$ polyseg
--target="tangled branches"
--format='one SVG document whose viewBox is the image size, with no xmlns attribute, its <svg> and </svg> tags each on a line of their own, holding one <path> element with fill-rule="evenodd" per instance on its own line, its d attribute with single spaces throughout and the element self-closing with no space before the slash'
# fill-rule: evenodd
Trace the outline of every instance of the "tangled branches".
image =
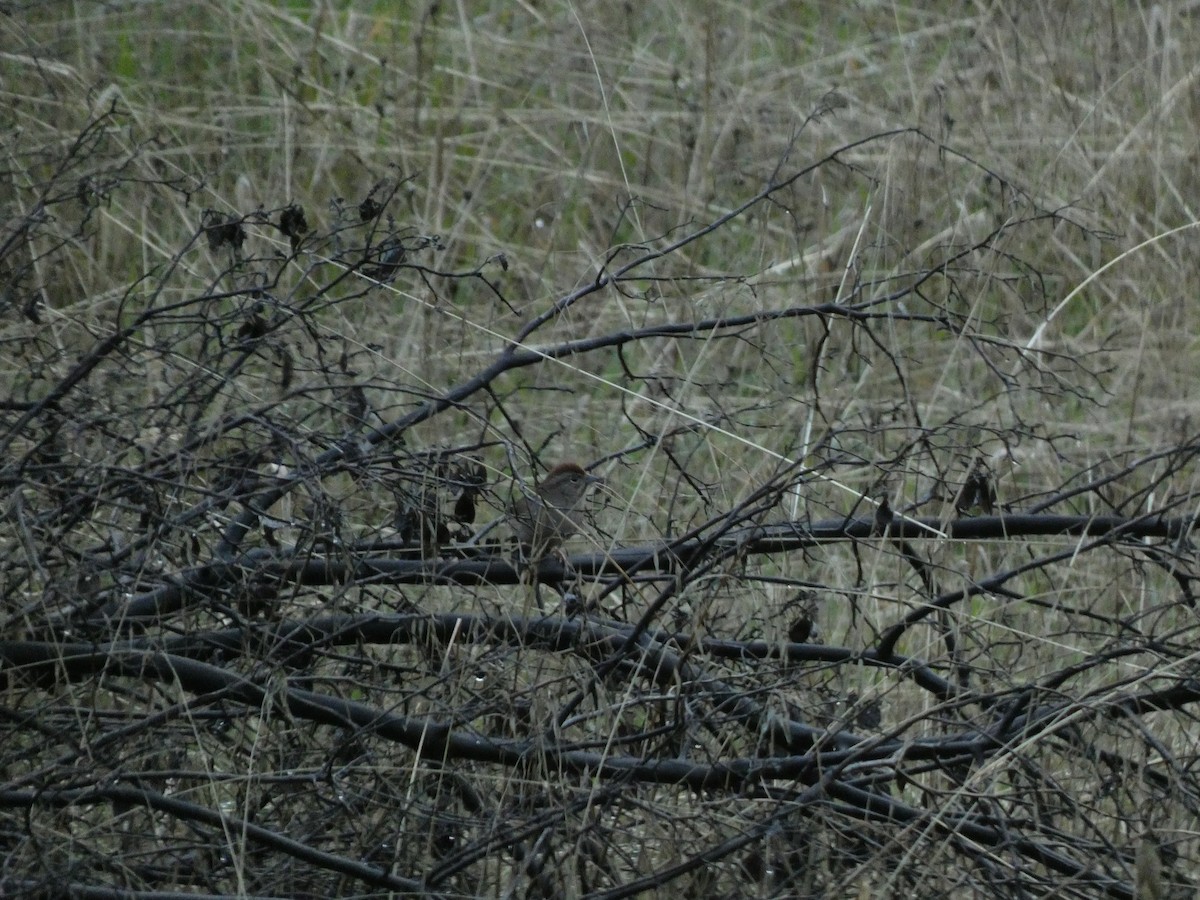
<svg viewBox="0 0 1200 900">
<path fill-rule="evenodd" d="M 203 212 L 173 258 L 115 291 L 37 281 L 93 235 L 88 202 L 71 227 L 51 210 L 83 195 L 113 193 L 143 162 L 139 148 L 105 165 L 100 121 L 37 188 L 0 248 L 10 310 L 3 427 L 3 625 L 5 890 L 111 888 L 335 895 L 375 888 L 399 892 L 622 896 L 670 884 L 693 893 L 729 894 L 750 883 L 764 895 L 827 896 L 867 867 L 873 887 L 932 895 L 1130 896 L 1149 877 L 1185 885 L 1194 842 L 1157 837 L 1194 809 L 1194 546 L 1195 438 L 1093 464 L 1074 457 L 1065 413 L 1046 415 L 1046 404 L 1089 406 L 1104 383 L 1101 362 L 1063 346 L 1022 344 L 1055 297 L 1030 255 L 1040 229 L 1076 227 L 998 176 L 909 130 L 872 135 L 790 173 L 709 224 L 670 227 L 655 242 L 619 243 L 578 287 L 545 304 L 522 299 L 500 254 L 463 268 L 442 265 L 443 240 L 397 218 L 405 178 L 393 174 L 356 203 L 333 197 L 323 215 L 290 203 L 271 211 Z M 979 209 L 934 240 L 908 241 L 868 218 L 824 231 L 805 219 L 813 178 L 870 191 L 872 161 L 899 148 L 926 153 L 940 177 L 958 178 Z M 529 565 L 483 524 L 558 451 L 591 448 L 610 485 L 584 543 Z M 750 272 L 721 266 L 757 226 L 789 233 L 797 253 Z M 53 337 L 38 326 L 54 310 Z"/>
</svg>

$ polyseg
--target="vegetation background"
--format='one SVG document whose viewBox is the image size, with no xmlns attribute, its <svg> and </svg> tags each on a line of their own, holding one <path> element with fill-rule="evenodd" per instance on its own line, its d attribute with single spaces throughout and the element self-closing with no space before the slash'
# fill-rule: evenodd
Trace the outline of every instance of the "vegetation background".
<svg viewBox="0 0 1200 900">
<path fill-rule="evenodd" d="M 3 893 L 188 890 L 223 895 L 690 896 L 1194 896 L 1200 869 L 1194 516 L 1196 507 L 1200 8 L 1193 2 L 439 2 L 86 2 L 2 3 L 0 237 L 1 730 L 0 837 Z M 539 584 L 480 528 L 559 460 L 576 459 L 607 479 L 570 565 L 546 559 Z"/>
</svg>

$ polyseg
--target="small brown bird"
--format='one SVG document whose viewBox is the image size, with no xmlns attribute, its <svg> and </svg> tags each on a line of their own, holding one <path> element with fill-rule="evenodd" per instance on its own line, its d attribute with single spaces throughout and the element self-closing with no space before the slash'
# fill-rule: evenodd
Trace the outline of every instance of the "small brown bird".
<svg viewBox="0 0 1200 900">
<path fill-rule="evenodd" d="M 536 488 L 533 496 L 521 495 L 514 500 L 507 511 L 508 522 L 521 545 L 532 550 L 531 559 L 538 560 L 561 545 L 564 540 L 581 531 L 584 525 L 581 506 L 591 486 L 604 482 L 602 478 L 589 474 L 577 463 L 563 463 L 552 468 Z"/>
</svg>

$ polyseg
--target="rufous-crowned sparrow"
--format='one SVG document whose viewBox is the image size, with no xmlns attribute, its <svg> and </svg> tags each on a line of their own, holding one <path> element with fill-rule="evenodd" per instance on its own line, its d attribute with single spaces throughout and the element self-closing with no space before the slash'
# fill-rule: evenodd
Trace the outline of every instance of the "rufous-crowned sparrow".
<svg viewBox="0 0 1200 900">
<path fill-rule="evenodd" d="M 581 506 L 590 487 L 604 480 L 589 474 L 577 463 L 563 463 L 552 468 L 536 488 L 533 496 L 522 494 L 513 501 L 507 512 L 509 524 L 521 545 L 532 550 L 531 558 L 537 560 L 561 545 L 564 540 L 582 530 L 583 522 Z"/>
</svg>

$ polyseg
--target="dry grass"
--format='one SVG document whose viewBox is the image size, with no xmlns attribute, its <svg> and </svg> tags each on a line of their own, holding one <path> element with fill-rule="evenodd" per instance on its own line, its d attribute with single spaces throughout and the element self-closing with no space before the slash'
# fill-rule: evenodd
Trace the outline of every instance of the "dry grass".
<svg viewBox="0 0 1200 900">
<path fill-rule="evenodd" d="M 407 17 L 396 4 L 243 2 L 235 4 L 45 3 L 0 18 L 0 89 L 5 93 L 3 219 L 35 223 L 0 255 L 6 453 L 29 470 L 6 469 L 5 639 L 37 633 L 63 587 L 52 570 L 138 541 L 130 494 L 57 532 L 63 553 L 31 546 L 28 519 L 60 495 L 26 484 L 42 431 L 12 425 L 101 341 L 152 308 L 178 312 L 134 329 L 123 351 L 80 387 L 95 418 L 62 431 L 60 452 L 94 467 L 99 484 L 198 441 L 195 469 L 158 472 L 175 485 L 163 521 L 221 494 L 220 458 L 245 450 L 259 472 L 269 449 L 294 470 L 330 449 L 354 396 L 377 428 L 468 381 L 559 299 L 707 224 L 797 171 L 813 169 L 705 237 L 638 266 L 622 284 L 579 298 L 526 337 L 537 348 L 677 323 L 872 300 L 870 325 L 829 311 L 573 353 L 501 374 L 482 392 L 403 431 L 403 455 L 472 448 L 488 475 L 481 504 L 496 515 L 512 485 L 564 457 L 596 464 L 610 486 L 597 511 L 593 550 L 676 536 L 732 509 L 774 478 L 780 488 L 753 523 L 871 517 L 879 497 L 909 516 L 952 517 L 950 494 L 978 455 L 992 466 L 999 502 L 1015 513 L 1110 474 L 1113 481 L 1059 500 L 1050 511 L 1083 515 L 1195 512 L 1197 224 L 1200 15 L 1188 4 L 785 4 L 423 3 Z M 1179 604 L 1176 578 L 1127 547 L 1046 566 L 912 629 L 899 650 L 938 665 L 968 659 L 974 697 L 1013 690 L 1068 700 L 1061 721 L 984 764 L 897 785 L 892 796 L 935 811 L 902 829 L 855 828 L 835 804 L 765 828 L 735 864 L 697 866 L 693 856 L 765 821 L 767 800 L 647 784 L 610 805 L 612 785 L 555 770 L 555 758 L 456 768 L 454 789 L 405 745 L 262 710 L 212 724 L 180 711 L 165 733 L 141 733 L 110 766 L 160 786 L 185 782 L 192 799 L 336 853 L 419 879 L 468 846 L 479 853 L 438 886 L 459 893 L 587 894 L 693 863 L 661 893 L 859 896 L 966 896 L 1006 867 L 968 855 L 947 820 L 1045 792 L 1072 809 L 1073 839 L 1111 849 L 1109 878 L 1186 892 L 1199 855 L 1194 805 L 1173 776 L 1106 795 L 1101 776 L 1118 756 L 1153 773 L 1194 760 L 1197 729 L 1182 713 L 1136 711 L 1119 727 L 1081 711 L 1192 672 L 1195 611 Z M 694 685 L 592 679 L 596 660 L 431 636 L 400 648 L 325 647 L 313 681 L 337 696 L 514 740 L 541 736 L 575 693 L 585 697 L 560 734 L 592 753 L 624 756 L 636 732 L 699 764 L 771 756 L 769 737 L 723 728 L 729 709 L 679 732 Z M 651 625 L 691 637 L 783 643 L 798 614 L 797 583 L 812 583 L 816 641 L 860 652 L 932 593 L 892 542 L 878 540 L 729 560 L 656 609 Z M 899 670 L 829 662 L 803 670 L 711 657 L 706 670 L 782 718 L 907 740 L 988 724 L 988 714 L 917 688 Z M 229 867 L 189 854 L 190 828 L 135 809 L 122 833 L 109 833 L 106 806 L 74 822 L 54 808 L 36 814 L 72 878 L 145 886 L 137 833 L 155 828 L 156 849 L 213 870 L 209 889 L 323 894 L 333 882 L 254 879 L 252 854 L 229 837 Z M 272 615 L 307 620 L 334 609 L 499 614 L 513 607 L 513 588 L 374 585 L 288 591 Z M 391 537 L 396 510 L 392 476 L 344 470 L 310 482 L 271 512 L 283 519 L 336 508 L 342 542 Z M 117 692 L 99 702 L 69 685 L 4 700 L 16 716 L 45 706 L 45 729 L 79 729 L 83 744 L 187 698 L 173 686 Z M 1066 549 L 1076 538 L 920 545 L 940 593 Z M 237 508 L 214 507 L 144 551 L 137 574 L 75 589 L 135 594 L 166 572 L 209 559 Z M 244 259 L 283 260 L 288 238 L 251 215 L 297 203 L 322 239 L 285 263 L 242 266 L 198 234 L 204 210 L 248 217 Z M 364 235 L 358 204 L 396 188 L 381 228 L 404 235 L 412 266 L 381 287 L 339 272 Z M 295 317 L 232 374 L 231 355 L 243 323 L 275 302 Z M 548 809 L 574 841 L 537 872 L 525 857 L 494 852 L 511 826 L 533 859 Z M 25 731 L 30 758 L 4 760 L 10 788 L 68 781 Z M 661 596 L 658 581 L 606 595 L 603 612 L 634 622 Z M 1166 875 L 1147 875 L 1144 834 L 1161 841 Z M 203 434 L 243 410 L 255 421 L 207 443 Z M 15 817 L 4 825 L 6 847 L 34 856 Z M 163 631 L 211 629 L 230 620 L 199 614 Z M 266 270 L 278 274 L 266 301 L 245 291 Z M 1058 682 L 1064 667 L 1110 654 L 1110 661 Z M 74 189 L 70 202 L 47 203 L 45 184 Z M 324 819 L 310 805 L 313 784 L 329 792 Z M 259 778 L 287 785 L 263 801 Z"/>
</svg>

